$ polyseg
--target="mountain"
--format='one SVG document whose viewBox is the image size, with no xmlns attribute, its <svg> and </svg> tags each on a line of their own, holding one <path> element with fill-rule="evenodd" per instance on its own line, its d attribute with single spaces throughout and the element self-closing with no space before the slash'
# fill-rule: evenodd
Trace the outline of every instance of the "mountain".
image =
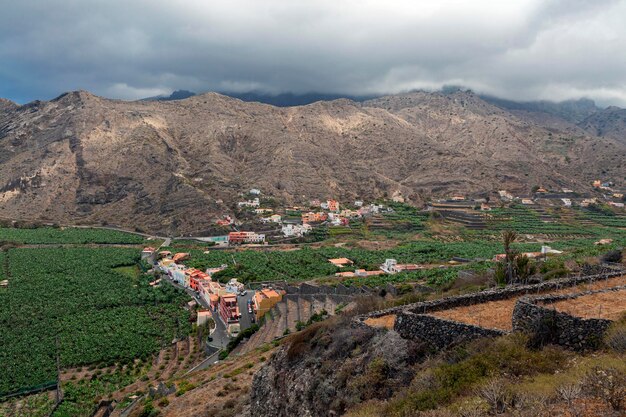
<svg viewBox="0 0 626 417">
<path fill-rule="evenodd" d="M 578 123 L 578 126 L 584 129 L 591 134 L 603 137 L 608 137 L 613 138 L 626 144 L 626 110 L 615 106 L 612 106 L 589 115 L 588 117 Z"/>
<path fill-rule="evenodd" d="M 587 189 L 594 178 L 610 179 L 621 185 L 626 175 L 626 144 L 610 137 L 593 137 L 580 130 L 574 133 L 523 119 L 487 102 L 471 92 L 435 93 L 419 92 L 378 98 L 360 103 L 345 99 L 318 102 L 303 106 L 283 107 L 247 102 L 214 93 L 198 95 L 182 100 L 129 102 L 106 99 L 81 91 L 68 93 L 48 102 L 37 101 L 19 107 L 11 104 L 0 106 L 0 210 L 3 217 L 73 223 L 106 223 L 164 233 L 188 233 L 206 230 L 220 214 L 231 212 L 240 193 L 254 187 L 282 202 L 293 203 L 314 198 L 336 197 L 346 201 L 357 198 L 372 199 L 400 194 L 417 205 L 432 196 L 489 192 L 503 188 L 527 193 L 533 185 Z"/>
<path fill-rule="evenodd" d="M 274 95 L 257 92 L 245 92 L 241 93 L 231 92 L 222 92 L 221 94 L 248 102 L 256 102 L 268 104 L 279 107 L 285 107 L 298 106 L 310 104 L 320 101 L 330 101 L 344 99 L 360 102 L 374 98 L 374 96 L 358 96 L 335 94 L 314 93 L 316 92 L 302 94 L 284 93 Z"/>
<path fill-rule="evenodd" d="M 177 90 L 173 92 L 168 96 L 162 95 L 141 99 L 144 101 L 163 101 L 180 100 L 188 98 L 196 95 L 196 93 L 186 90 Z"/>
<path fill-rule="evenodd" d="M 576 100 L 568 100 L 560 102 L 542 101 L 520 102 L 502 99 L 489 96 L 480 96 L 486 101 L 500 108 L 514 112 L 538 113 L 542 113 L 560 118 L 570 122 L 576 124 L 582 121 L 586 118 L 601 110 L 596 106 L 594 101 L 589 99 L 584 98 Z"/>
</svg>

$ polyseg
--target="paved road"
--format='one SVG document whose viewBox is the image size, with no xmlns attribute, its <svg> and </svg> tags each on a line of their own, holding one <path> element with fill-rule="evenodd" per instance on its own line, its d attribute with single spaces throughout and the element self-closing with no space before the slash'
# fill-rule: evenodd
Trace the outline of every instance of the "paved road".
<svg viewBox="0 0 626 417">
<path fill-rule="evenodd" d="M 254 314 L 249 314 L 248 311 L 247 302 L 252 299 L 254 295 L 254 291 L 248 289 L 245 296 L 237 296 L 238 304 L 241 315 L 240 322 L 240 330 L 242 331 L 248 328 L 253 324 L 251 320 Z"/>
</svg>

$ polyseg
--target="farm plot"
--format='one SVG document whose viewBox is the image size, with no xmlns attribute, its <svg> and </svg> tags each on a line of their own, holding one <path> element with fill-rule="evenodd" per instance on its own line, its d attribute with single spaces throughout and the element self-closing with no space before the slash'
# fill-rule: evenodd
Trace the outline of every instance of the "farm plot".
<svg viewBox="0 0 626 417">
<path fill-rule="evenodd" d="M 0 291 L 0 353 L 0 396 L 55 381 L 57 376 L 56 361 L 58 355 L 62 368 L 93 364 L 127 363 L 138 357 L 146 358 L 178 335 L 189 331 L 188 314 L 181 307 L 188 297 L 171 286 L 149 287 L 149 277 L 139 276 L 135 279 L 116 271 L 112 268 L 137 262 L 138 253 L 135 249 L 119 248 L 19 248 L 8 251 L 10 285 L 7 291 Z"/>
<path fill-rule="evenodd" d="M 65 228 L 42 227 L 30 229 L 22 228 L 0 228 L 0 241 L 9 241 L 24 244 L 85 244 L 89 243 L 102 244 L 141 244 L 145 240 L 141 236 L 114 230 L 102 229 L 76 228 L 71 227 Z"/>
<path fill-rule="evenodd" d="M 429 313 L 429 315 L 442 319 L 446 319 L 487 328 L 509 331 L 512 329 L 512 316 L 513 310 L 517 301 L 521 296 L 517 296 L 509 299 L 493 301 L 473 305 L 458 307 L 437 312 Z M 562 289 L 557 291 L 552 291 L 546 292 L 552 294 L 568 294 L 586 291 L 602 289 L 626 285 L 626 276 L 623 276 Z"/>
<path fill-rule="evenodd" d="M 550 304 L 546 304 L 546 306 L 571 315 L 587 319 L 592 318 L 596 318 L 612 320 L 616 320 L 620 318 L 626 310 L 626 288 L 619 291 L 612 291 L 601 293 L 589 294 L 571 299 L 558 301 Z"/>
</svg>

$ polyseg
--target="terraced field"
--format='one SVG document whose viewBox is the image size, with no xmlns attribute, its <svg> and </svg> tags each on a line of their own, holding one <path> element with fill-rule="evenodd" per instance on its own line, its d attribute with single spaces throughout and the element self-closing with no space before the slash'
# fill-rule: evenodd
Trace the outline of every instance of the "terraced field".
<svg viewBox="0 0 626 417">
<path fill-rule="evenodd" d="M 431 313 L 429 315 L 440 318 L 478 326 L 480 327 L 510 331 L 512 328 L 512 316 L 513 310 L 517 301 L 521 296 L 517 296 L 507 299 L 488 302 L 466 306 L 458 307 Z M 557 291 L 550 291 L 536 294 L 571 294 L 581 292 L 622 286 L 626 284 L 626 276 L 619 277 L 598 281 L 591 284 L 587 283 L 572 287 L 564 288 Z M 620 298 L 614 294 L 609 296 L 615 300 Z M 622 302 L 621 307 L 623 311 L 626 306 Z"/>
</svg>

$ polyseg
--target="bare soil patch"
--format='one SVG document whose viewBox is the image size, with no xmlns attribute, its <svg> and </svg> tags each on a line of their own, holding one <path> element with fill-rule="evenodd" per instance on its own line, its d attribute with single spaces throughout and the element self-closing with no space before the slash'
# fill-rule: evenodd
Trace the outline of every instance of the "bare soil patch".
<svg viewBox="0 0 626 417">
<path fill-rule="evenodd" d="M 570 315 L 587 319 L 592 318 L 615 320 L 619 319 L 626 310 L 626 289 L 618 291 L 613 291 L 586 295 L 572 299 L 560 301 L 546 305 L 559 311 Z"/>
<path fill-rule="evenodd" d="M 390 315 L 387 315 L 379 317 L 374 317 L 366 319 L 364 323 L 371 327 L 393 329 L 395 323 L 396 317 L 395 313 Z"/>
</svg>

